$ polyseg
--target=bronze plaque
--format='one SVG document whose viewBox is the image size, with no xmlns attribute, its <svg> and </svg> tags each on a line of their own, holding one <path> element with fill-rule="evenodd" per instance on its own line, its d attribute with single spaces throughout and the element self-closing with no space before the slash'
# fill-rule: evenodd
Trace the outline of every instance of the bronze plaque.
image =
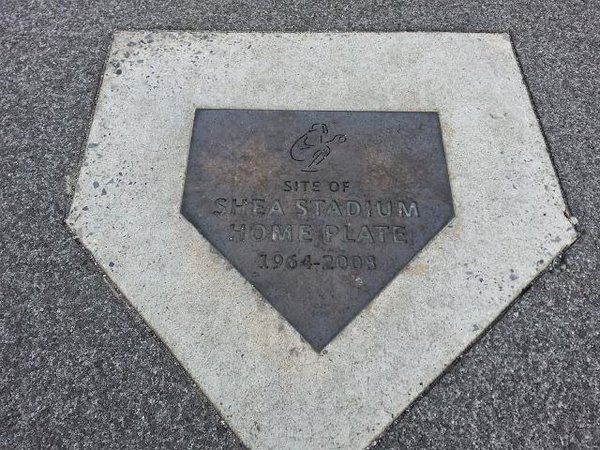
<svg viewBox="0 0 600 450">
<path fill-rule="evenodd" d="M 365 112 L 238 110 L 216 110 L 198 109 L 195 116 L 181 211 L 196 228 L 273 306 L 317 351 L 321 351 L 400 271 L 452 218 L 454 213 L 438 115 L 432 112 Z"/>
</svg>

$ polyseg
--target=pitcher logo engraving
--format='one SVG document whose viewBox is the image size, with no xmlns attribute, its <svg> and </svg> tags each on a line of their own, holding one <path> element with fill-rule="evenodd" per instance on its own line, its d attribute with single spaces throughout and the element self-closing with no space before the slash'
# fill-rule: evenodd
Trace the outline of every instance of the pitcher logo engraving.
<svg viewBox="0 0 600 450">
<path fill-rule="evenodd" d="M 347 141 L 346 135 L 338 134 L 330 138 L 327 125 L 323 123 L 316 123 L 311 126 L 309 130 L 294 142 L 289 152 L 292 159 L 302 164 L 303 168 L 301 170 L 304 172 L 316 172 L 319 166 L 330 154 L 333 148 Z"/>
</svg>

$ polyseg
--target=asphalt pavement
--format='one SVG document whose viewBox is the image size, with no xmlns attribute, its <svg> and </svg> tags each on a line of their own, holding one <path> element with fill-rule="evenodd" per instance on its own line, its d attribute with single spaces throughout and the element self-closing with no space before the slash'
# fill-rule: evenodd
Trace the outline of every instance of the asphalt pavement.
<svg viewBox="0 0 600 450">
<path fill-rule="evenodd" d="M 407 31 L 509 32 L 572 215 L 578 219 L 579 240 L 523 293 L 489 331 L 375 441 L 374 449 L 515 449 L 600 448 L 600 158 L 599 150 L 600 6 L 599 1 L 375 1 L 371 2 L 231 1 L 106 1 L 98 2 L 2 0 L 0 10 L 0 447 L 10 449 L 57 448 L 204 448 L 229 449 L 244 448 L 172 355 L 96 266 L 89 253 L 72 237 L 65 224 L 112 34 L 116 30 L 153 29 L 231 31 Z"/>
</svg>

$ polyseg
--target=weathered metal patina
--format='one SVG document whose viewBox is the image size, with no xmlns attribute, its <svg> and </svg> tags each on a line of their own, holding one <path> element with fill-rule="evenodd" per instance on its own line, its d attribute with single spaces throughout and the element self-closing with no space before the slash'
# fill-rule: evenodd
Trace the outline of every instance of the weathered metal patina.
<svg viewBox="0 0 600 450">
<path fill-rule="evenodd" d="M 240 110 L 214 110 L 198 109 L 195 116 L 181 212 L 202 234 L 295 328 L 317 351 L 321 351 L 452 218 L 454 213 L 438 115 L 432 112 L 363 112 Z"/>
</svg>

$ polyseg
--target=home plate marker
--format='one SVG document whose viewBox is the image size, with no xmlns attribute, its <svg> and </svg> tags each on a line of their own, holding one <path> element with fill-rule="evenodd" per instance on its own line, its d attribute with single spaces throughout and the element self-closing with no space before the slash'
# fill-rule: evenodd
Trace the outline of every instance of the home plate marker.
<svg viewBox="0 0 600 450">
<path fill-rule="evenodd" d="M 498 316 L 549 263 L 576 238 L 510 43 L 506 35 L 435 33 L 268 34 L 250 33 L 123 32 L 115 34 L 68 223 L 122 292 L 176 356 L 245 444 L 256 449 L 361 448 L 367 445 Z"/>
<path fill-rule="evenodd" d="M 200 110 L 196 112 L 181 212 L 297 330 L 317 351 L 321 351 L 381 290 L 453 217 L 450 189 L 437 113 L 425 113 L 217 110 Z"/>
</svg>

